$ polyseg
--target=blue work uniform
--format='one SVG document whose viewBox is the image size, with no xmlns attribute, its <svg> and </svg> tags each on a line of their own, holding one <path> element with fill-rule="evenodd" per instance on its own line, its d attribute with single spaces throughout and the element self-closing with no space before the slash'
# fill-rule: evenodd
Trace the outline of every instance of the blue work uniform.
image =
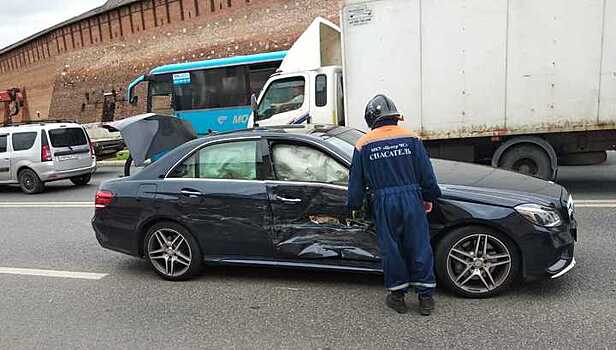
<svg viewBox="0 0 616 350">
<path fill-rule="evenodd" d="M 368 188 L 373 194 L 372 206 L 385 278 L 385 286 L 392 291 L 406 291 L 410 286 L 414 286 L 417 293 L 423 296 L 430 296 L 436 284 L 433 268 L 433 255 L 430 243 L 429 225 L 422 201 L 434 202 L 441 194 L 430 160 L 422 143 L 414 133 L 397 125 L 395 121 L 386 121 L 383 125 L 365 134 L 356 144 L 351 167 L 348 192 L 348 205 L 351 210 L 361 209 Z"/>
</svg>

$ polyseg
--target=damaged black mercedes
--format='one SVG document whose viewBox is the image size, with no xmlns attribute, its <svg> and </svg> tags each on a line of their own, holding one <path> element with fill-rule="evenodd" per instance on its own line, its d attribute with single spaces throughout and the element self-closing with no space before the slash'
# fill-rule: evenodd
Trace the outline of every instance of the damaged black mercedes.
<svg viewBox="0 0 616 350">
<path fill-rule="evenodd" d="M 375 230 L 369 209 L 351 215 L 346 206 L 348 171 L 355 143 L 362 133 L 354 129 L 342 127 L 312 127 L 308 128 L 259 128 L 212 135 L 185 143 L 133 176 L 109 180 L 103 183 L 96 194 L 95 213 L 92 223 L 98 240 L 103 247 L 146 259 L 161 277 L 170 280 L 184 280 L 200 272 L 204 264 L 249 265 L 380 273 L 381 268 Z M 561 277 L 575 265 L 574 245 L 578 235 L 572 196 L 558 184 L 490 167 L 433 159 L 433 165 L 443 193 L 429 215 L 436 273 L 441 285 L 465 297 L 488 297 L 507 289 L 514 282 L 532 279 Z"/>
</svg>

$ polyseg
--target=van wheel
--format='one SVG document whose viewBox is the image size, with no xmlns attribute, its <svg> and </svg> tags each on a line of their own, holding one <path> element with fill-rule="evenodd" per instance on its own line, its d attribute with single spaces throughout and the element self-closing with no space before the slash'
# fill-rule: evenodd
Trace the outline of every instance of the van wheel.
<svg viewBox="0 0 616 350">
<path fill-rule="evenodd" d="M 23 193 L 30 194 L 36 194 L 44 191 L 44 184 L 33 170 L 29 169 L 24 169 L 19 172 L 18 178 L 21 189 Z"/>
<path fill-rule="evenodd" d="M 547 155 L 545 151 L 537 146 L 526 144 L 511 147 L 503 156 L 500 165 L 503 168 L 515 171 L 522 174 L 529 175 L 545 179 L 550 179 L 552 175 L 552 168 L 549 156 Z"/>
<path fill-rule="evenodd" d="M 90 182 L 91 178 L 91 174 L 86 174 L 88 175 L 84 175 L 72 177 L 71 176 L 70 180 L 74 185 L 79 186 L 87 185 Z"/>
</svg>

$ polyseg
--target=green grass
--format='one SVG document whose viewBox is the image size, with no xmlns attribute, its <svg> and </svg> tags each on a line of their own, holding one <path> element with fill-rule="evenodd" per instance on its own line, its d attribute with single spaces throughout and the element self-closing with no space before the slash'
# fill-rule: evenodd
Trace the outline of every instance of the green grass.
<svg viewBox="0 0 616 350">
<path fill-rule="evenodd" d="M 117 152 L 115 160 L 127 160 L 129 156 L 129 151 L 127 150 L 123 150 L 118 152 Z"/>
</svg>

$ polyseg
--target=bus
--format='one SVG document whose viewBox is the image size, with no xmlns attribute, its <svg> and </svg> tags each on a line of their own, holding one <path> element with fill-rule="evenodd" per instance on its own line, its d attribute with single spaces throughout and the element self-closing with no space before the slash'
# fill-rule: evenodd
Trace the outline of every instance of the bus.
<svg viewBox="0 0 616 350">
<path fill-rule="evenodd" d="M 139 77 L 130 83 L 127 90 L 129 103 L 136 105 L 139 99 L 135 94 L 135 87 L 147 81 L 147 94 L 146 105 L 147 113 L 153 113 L 173 115 L 181 119 L 190 121 L 197 135 L 202 136 L 212 132 L 220 132 L 246 128 L 251 114 L 250 99 L 253 93 L 257 95 L 271 75 L 275 73 L 286 55 L 286 51 L 274 52 L 201 61 L 165 65 L 154 68 L 147 74 Z"/>
</svg>

